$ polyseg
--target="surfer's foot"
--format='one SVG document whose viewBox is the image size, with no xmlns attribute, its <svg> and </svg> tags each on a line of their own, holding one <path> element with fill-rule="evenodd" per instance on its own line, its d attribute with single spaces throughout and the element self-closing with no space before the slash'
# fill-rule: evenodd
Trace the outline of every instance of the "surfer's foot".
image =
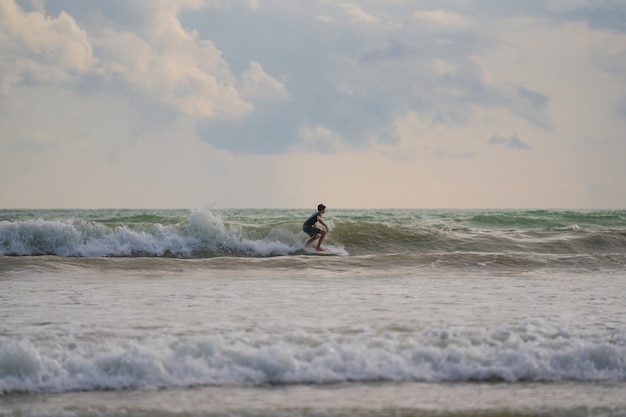
<svg viewBox="0 0 626 417">
<path fill-rule="evenodd" d="M 327 250 L 320 248 L 316 248 L 317 253 L 318 252 L 323 252 Z"/>
</svg>

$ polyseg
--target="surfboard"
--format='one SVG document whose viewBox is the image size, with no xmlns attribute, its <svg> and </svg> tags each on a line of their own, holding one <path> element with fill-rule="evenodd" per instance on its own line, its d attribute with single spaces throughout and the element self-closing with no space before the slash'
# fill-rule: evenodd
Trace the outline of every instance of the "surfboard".
<svg viewBox="0 0 626 417">
<path fill-rule="evenodd" d="M 329 256 L 345 256 L 349 254 L 343 248 L 339 248 L 331 246 L 324 246 L 324 244 L 321 248 L 325 250 L 320 252 L 316 251 L 316 246 L 303 247 L 305 248 L 303 250 L 305 255 Z"/>
</svg>

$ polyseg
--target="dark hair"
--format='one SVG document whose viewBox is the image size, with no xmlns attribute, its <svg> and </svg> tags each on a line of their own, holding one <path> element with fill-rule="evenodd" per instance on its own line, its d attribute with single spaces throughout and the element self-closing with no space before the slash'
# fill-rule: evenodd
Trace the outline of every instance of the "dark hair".
<svg viewBox="0 0 626 417">
<path fill-rule="evenodd" d="M 317 208 L 319 210 L 317 211 L 321 211 L 327 208 L 326 207 L 324 204 L 323 204 L 319 204 Z"/>
</svg>

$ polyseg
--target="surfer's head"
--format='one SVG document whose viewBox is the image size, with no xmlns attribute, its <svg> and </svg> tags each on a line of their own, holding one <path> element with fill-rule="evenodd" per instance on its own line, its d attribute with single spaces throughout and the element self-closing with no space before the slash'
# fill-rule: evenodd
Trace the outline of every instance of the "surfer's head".
<svg viewBox="0 0 626 417">
<path fill-rule="evenodd" d="M 318 210 L 318 212 L 320 212 L 326 209 L 326 206 L 323 204 L 319 204 L 317 208 Z"/>
</svg>

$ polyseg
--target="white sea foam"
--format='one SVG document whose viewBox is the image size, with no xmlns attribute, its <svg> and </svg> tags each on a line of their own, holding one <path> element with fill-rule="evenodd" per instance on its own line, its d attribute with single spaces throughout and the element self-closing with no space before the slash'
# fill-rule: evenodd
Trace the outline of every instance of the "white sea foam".
<svg viewBox="0 0 626 417">
<path fill-rule="evenodd" d="M 182 336 L 168 332 L 102 340 L 93 339 L 93 335 L 69 336 L 58 334 L 36 340 L 9 338 L 0 338 L 0 392 L 60 392 L 74 390 L 117 389 L 191 386 L 199 384 L 214 385 L 281 384 L 303 383 L 322 384 L 352 381 L 424 381 L 431 382 L 454 381 L 626 381 L 626 347 L 623 332 L 617 331 L 603 338 L 597 335 L 575 334 L 566 329 L 527 327 L 506 327 L 490 330 L 474 330 L 454 328 L 434 328 L 416 332 L 397 332 L 351 329 L 347 331 L 308 331 L 304 329 L 277 328 L 213 330 L 206 333 Z"/>
<path fill-rule="evenodd" d="M 582 230 L 581 226 L 580 226 L 577 224 L 571 224 L 563 228 L 565 230 L 575 231 L 579 231 Z"/>
<path fill-rule="evenodd" d="M 166 256 L 191 257 L 196 253 L 206 256 L 217 256 L 235 254 L 243 254 L 255 256 L 286 255 L 301 249 L 301 237 L 282 229 L 282 235 L 277 238 L 279 232 L 275 231 L 257 239 L 246 238 L 239 227 L 233 226 L 226 226 L 219 215 L 209 210 L 196 210 L 191 213 L 186 221 L 173 225 L 150 224 L 146 225 L 111 225 L 89 221 L 51 220 L 27 220 L 10 222 L 6 221 L 0 222 L 0 255 L 39 255 L 48 254 L 62 256 L 84 256 L 88 257 L 109 256 Z"/>
</svg>

